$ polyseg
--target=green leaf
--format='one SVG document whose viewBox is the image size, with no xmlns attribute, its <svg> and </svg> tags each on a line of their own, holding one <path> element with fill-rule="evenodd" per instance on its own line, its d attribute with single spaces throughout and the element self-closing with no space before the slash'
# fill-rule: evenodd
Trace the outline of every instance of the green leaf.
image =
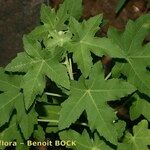
<svg viewBox="0 0 150 150">
<path fill-rule="evenodd" d="M 41 41 L 47 37 L 48 37 L 49 32 L 48 27 L 44 25 L 39 25 L 41 26 L 38 26 L 27 35 L 31 35 L 29 36 L 34 40 L 40 40 Z"/>
<path fill-rule="evenodd" d="M 112 100 L 116 100 L 128 95 L 135 91 L 134 87 L 128 83 L 117 79 L 111 79 L 107 81 L 104 79 L 104 75 L 102 72 L 102 66 L 100 66 L 100 63 L 97 63 L 93 68 L 91 72 L 90 76 L 87 80 L 82 78 L 81 77 L 79 81 L 73 81 L 71 85 L 71 93 L 68 99 L 62 104 L 62 108 L 60 112 L 60 114 L 59 129 L 63 129 L 68 127 L 78 119 L 84 110 L 86 110 L 87 116 L 89 123 L 90 128 L 93 129 L 97 129 L 101 136 L 103 136 L 109 141 L 115 144 L 117 143 L 117 138 L 118 134 L 116 130 L 115 126 L 113 122 L 116 118 L 115 112 L 107 105 L 107 101 Z"/>
<path fill-rule="evenodd" d="M 68 130 L 70 131 L 64 131 L 59 133 L 61 140 L 70 141 L 75 142 L 75 145 L 77 146 L 69 147 L 74 149 L 72 150 L 110 150 L 112 149 L 108 146 L 106 144 L 103 140 L 100 140 L 96 132 L 94 135 L 94 139 L 90 138 L 87 132 L 86 131 L 85 129 L 82 134 L 80 134 L 72 130 Z"/>
<path fill-rule="evenodd" d="M 143 98 L 142 98 L 136 94 L 132 96 L 134 97 L 133 98 L 136 100 L 132 103 L 132 106 L 130 108 L 130 116 L 132 120 L 134 120 L 138 118 L 139 117 L 141 116 L 139 115 L 143 115 L 149 122 L 150 120 L 150 113 L 149 109 L 150 107 L 150 103 Z"/>
<path fill-rule="evenodd" d="M 26 114 L 24 103 L 23 95 L 20 91 L 21 88 L 20 85 L 22 77 L 22 75 L 9 75 L 5 74 L 3 69 L 0 69 L 0 80 L 1 78 L 0 83 L 1 81 L 0 90 L 1 88 L 3 92 L 4 91 L 1 95 L 0 93 L 0 113 L 4 115 L 1 115 L 0 118 L 0 126 L 4 125 L 7 122 L 9 122 L 11 115 L 12 117 L 12 113 L 16 108 L 17 113 L 15 117 L 16 122 L 13 123 L 17 124 L 15 123 L 20 123 L 21 129 L 21 130 L 25 135 L 26 138 L 29 138 L 30 136 L 29 134 L 31 134 L 33 131 L 32 132 L 28 134 L 27 134 L 28 126 L 25 124 L 29 123 L 27 122 L 27 118 L 31 117 L 30 124 L 31 125 L 30 128 L 32 126 L 31 121 L 33 122 L 34 115 L 33 113 L 30 117 L 30 113 Z M 32 130 L 32 128 L 29 129 Z M 11 128 L 10 126 L 9 128 Z"/>
<path fill-rule="evenodd" d="M 5 69 L 5 70 L 15 72 L 19 72 L 17 71 L 22 72 L 27 72 L 28 70 L 34 63 L 30 57 L 24 52 L 20 52 L 22 53 L 18 53 L 16 58 L 11 61 L 11 63 L 9 63 Z"/>
<path fill-rule="evenodd" d="M 44 26 L 46 26 L 49 31 L 52 30 L 58 30 L 58 31 L 62 29 L 66 20 L 68 20 L 69 17 L 72 16 L 78 19 L 81 17 L 82 11 L 82 0 L 75 0 L 77 1 L 71 0 L 65 0 L 63 4 L 60 4 L 60 6 L 57 12 L 53 9 L 52 9 L 49 7 L 43 4 L 41 8 L 41 20 L 44 24 Z"/>
<path fill-rule="evenodd" d="M 53 49 L 56 50 L 55 47 L 57 46 L 62 47 L 63 45 L 71 40 L 72 35 L 69 31 L 63 32 L 65 31 L 61 31 L 57 32 L 56 29 L 54 32 L 53 30 L 50 34 L 49 32 L 49 38 L 44 42 L 46 47 L 49 51 L 52 51 Z"/>
<path fill-rule="evenodd" d="M 124 138 L 123 143 L 119 144 L 118 149 L 119 150 L 127 150 L 125 149 L 134 150 L 146 150 L 150 149 L 146 146 L 150 145 L 150 130 L 148 128 L 148 122 L 146 120 L 142 120 L 139 124 L 133 127 L 133 136 L 131 133 L 127 132 L 126 133 L 125 137 Z"/>
<path fill-rule="evenodd" d="M 77 19 L 79 19 L 81 17 L 83 8 L 82 7 L 82 0 L 75 0 L 77 1 L 71 0 L 65 0 L 63 4 L 61 5 L 60 6 L 60 7 L 57 13 L 58 18 L 62 18 L 66 15 L 64 14 L 69 14 L 69 16 L 71 16 Z"/>
<path fill-rule="evenodd" d="M 16 138 L 17 140 L 16 141 L 17 143 L 16 150 L 29 150 L 30 148 L 31 147 L 27 146 L 26 142 L 22 134 L 18 134 Z"/>
<path fill-rule="evenodd" d="M 15 104 L 18 100 L 22 101 L 21 100 L 23 101 L 23 95 L 20 93 L 5 92 L 5 93 L 0 94 L 0 113 L 4 115 L 0 115 L 0 125 L 1 127 L 4 123 L 8 122 L 12 113 L 15 108 Z"/>
<path fill-rule="evenodd" d="M 143 16 L 142 16 L 134 22 L 133 21 L 129 21 L 124 32 L 120 33 L 113 29 L 110 29 L 108 35 L 109 33 L 109 38 L 115 42 L 120 47 L 121 51 L 121 52 L 125 54 L 121 57 L 124 58 L 124 56 L 126 56 L 124 61 L 118 61 L 113 69 L 113 75 L 118 77 L 121 73 L 127 77 L 127 81 L 137 87 L 137 89 L 141 92 L 146 94 L 150 96 L 150 85 L 149 87 L 150 81 L 150 72 L 145 68 L 150 65 L 150 50 L 149 52 L 150 47 L 150 43 L 146 44 L 142 44 L 145 37 L 149 34 L 150 34 L 150 15 L 148 14 Z"/>
<path fill-rule="evenodd" d="M 1 126 L 7 122 L 8 122 L 11 116 L 14 109 L 18 110 L 19 106 L 16 104 L 22 102 L 23 104 L 23 95 L 20 91 L 20 84 L 22 77 L 23 76 L 13 75 L 9 75 L 4 72 L 4 69 L 0 68 L 0 91 L 2 91 L 4 92 L 0 94 L 0 113 L 4 115 L 1 115 L 0 118 L 0 126 Z M 20 110 L 19 114 L 17 111 L 17 116 L 19 119 L 19 116 L 23 110 L 24 108 L 24 107 Z"/>
<path fill-rule="evenodd" d="M 96 33 L 99 29 L 99 26 L 102 22 L 102 16 L 98 15 L 97 16 L 91 17 L 89 20 L 85 21 L 85 20 L 81 23 L 80 23 L 76 20 L 73 18 L 70 19 L 70 26 L 69 30 L 74 34 L 73 38 L 71 42 L 66 43 L 65 47 L 72 52 L 73 52 L 73 56 L 74 62 L 76 62 L 84 77 L 86 77 L 89 75 L 91 68 L 93 64 L 92 61 L 91 52 L 99 56 L 108 55 L 117 57 L 121 57 L 122 55 L 118 46 L 117 46 L 110 40 L 106 38 L 102 38 L 94 37 Z M 119 50 L 119 54 L 118 52 Z"/>
<path fill-rule="evenodd" d="M 118 5 L 117 3 L 116 11 L 114 12 L 118 13 L 121 9 L 127 0 L 119 0 Z"/>
<path fill-rule="evenodd" d="M 9 126 L 6 126 L 4 130 L 2 130 L 0 129 L 1 130 L 0 135 L 0 139 L 7 142 L 11 142 L 15 140 L 16 139 L 17 139 L 19 133 L 18 128 L 16 122 L 16 116 L 13 116 L 10 121 L 8 125 Z M 4 150 L 6 146 L 0 145 L 0 149 Z"/>
<path fill-rule="evenodd" d="M 54 30 L 55 28 L 56 14 L 55 10 L 50 8 L 51 7 L 44 5 L 46 4 L 42 4 L 41 9 L 41 20 L 44 24 L 45 25 L 50 29 L 48 30 Z"/>
<path fill-rule="evenodd" d="M 33 132 L 34 131 L 34 127 L 37 123 L 37 115 L 35 111 L 33 110 L 29 111 L 31 112 L 25 114 L 22 116 L 22 120 L 20 121 L 19 125 L 21 129 L 21 133 L 22 132 L 24 137 L 26 140 L 29 139 L 29 138 Z"/>
<path fill-rule="evenodd" d="M 119 120 L 116 124 L 115 122 L 115 127 L 117 131 L 118 135 L 118 137 L 122 137 L 123 135 L 124 130 L 125 132 L 126 123 L 123 121 Z"/>
<path fill-rule="evenodd" d="M 43 129 L 40 125 L 38 125 L 36 130 L 34 130 L 33 137 L 37 140 L 41 142 L 45 140 L 45 133 Z"/>
<path fill-rule="evenodd" d="M 0 91 L 19 91 L 20 89 L 20 84 L 21 78 L 19 76 L 7 75 L 4 70 L 5 69 L 0 68 Z"/>
<path fill-rule="evenodd" d="M 27 109 L 31 106 L 34 101 L 35 96 L 39 94 L 41 95 L 42 94 L 45 87 L 46 82 L 45 80 L 45 76 L 48 76 L 51 80 L 64 87 L 68 89 L 69 87 L 69 79 L 66 68 L 60 62 L 59 64 L 58 52 L 52 55 L 52 54 L 44 49 L 41 49 L 41 47 L 37 41 L 36 42 L 32 40 L 30 36 L 24 36 L 24 47 L 26 51 L 26 52 L 22 53 L 15 58 L 6 68 L 7 71 L 18 72 L 26 71 L 27 72 L 25 76 L 24 75 L 23 80 L 21 84 L 24 91 L 26 109 Z M 23 61 L 19 60 L 23 59 Z"/>
</svg>

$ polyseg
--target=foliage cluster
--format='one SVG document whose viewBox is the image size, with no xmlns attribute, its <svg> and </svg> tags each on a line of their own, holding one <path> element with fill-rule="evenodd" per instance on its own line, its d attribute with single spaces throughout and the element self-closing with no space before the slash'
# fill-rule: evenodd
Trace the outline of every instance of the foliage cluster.
<svg viewBox="0 0 150 150">
<path fill-rule="evenodd" d="M 114 28 L 110 28 L 106 37 L 101 38 L 96 36 L 96 34 L 100 28 L 103 22 L 103 16 L 99 15 L 92 17 L 87 20 L 81 20 L 82 10 L 82 0 L 66 0 L 60 6 L 57 11 L 45 5 L 42 5 L 41 12 L 41 25 L 37 27 L 29 34 L 23 36 L 24 52 L 19 53 L 15 59 L 4 68 L 0 68 L 0 140 L 9 141 L 16 141 L 19 143 L 26 142 L 30 137 L 40 141 L 45 139 L 45 134 L 58 133 L 61 140 L 75 140 L 77 145 L 71 149 L 84 150 L 104 150 L 115 149 L 122 150 L 126 149 L 133 150 L 148 150 L 148 145 L 150 145 L 150 129 L 148 129 L 148 124 L 150 119 L 150 43 L 144 43 L 145 37 L 150 34 L 150 14 L 142 16 L 135 21 L 129 21 L 126 26 L 125 30 L 121 32 Z M 110 101 L 124 103 L 128 104 L 130 118 L 134 126 L 127 126 L 126 121 L 117 117 L 116 112 L 109 104 Z M 103 66 L 100 60 L 104 55 L 112 58 L 114 65 L 110 73 L 105 76 Z M 17 150 L 30 149 L 25 145 L 18 144 L 16 147 Z M 46 127 L 41 124 L 41 122 L 46 122 Z M 5 146 L 1 146 L 0 149 L 5 149 Z M 100 61 L 96 61 L 97 56 Z"/>
</svg>

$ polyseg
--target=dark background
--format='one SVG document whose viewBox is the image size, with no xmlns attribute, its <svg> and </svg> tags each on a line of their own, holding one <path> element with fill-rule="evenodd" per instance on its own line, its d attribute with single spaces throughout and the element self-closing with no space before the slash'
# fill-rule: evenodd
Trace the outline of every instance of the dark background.
<svg viewBox="0 0 150 150">
<path fill-rule="evenodd" d="M 4 66 L 6 65 L 16 56 L 17 52 L 23 51 L 22 38 L 23 34 L 29 33 L 36 26 L 40 23 L 39 15 L 41 2 L 42 3 L 46 3 L 51 6 L 57 8 L 58 4 L 62 2 L 62 0 L 0 0 L 0 66 Z M 149 11 L 147 7 L 147 0 L 129 0 L 122 11 L 121 11 L 119 15 L 115 15 L 115 9 L 118 2 L 118 0 L 83 0 L 84 10 L 82 18 L 86 19 L 97 14 L 102 13 L 104 14 L 104 18 L 109 20 L 109 25 L 106 25 L 99 33 L 100 36 L 104 36 L 106 33 L 108 26 L 114 26 L 121 30 L 123 29 L 128 19 L 132 19 L 134 20 L 144 13 L 146 13 Z"/>
</svg>

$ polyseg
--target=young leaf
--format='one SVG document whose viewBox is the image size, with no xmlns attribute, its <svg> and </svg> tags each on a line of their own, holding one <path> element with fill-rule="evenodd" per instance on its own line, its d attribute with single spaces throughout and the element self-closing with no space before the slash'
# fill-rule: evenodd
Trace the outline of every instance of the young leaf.
<svg viewBox="0 0 150 150">
<path fill-rule="evenodd" d="M 47 76 L 58 84 L 66 88 L 69 88 L 69 79 L 66 68 L 61 64 L 59 62 L 58 58 L 58 54 L 53 55 L 49 52 L 44 49 L 41 49 L 41 47 L 37 41 L 36 42 L 31 40 L 29 36 L 24 36 L 24 47 L 26 51 L 26 53 L 22 53 L 17 56 L 6 68 L 7 71 L 19 71 L 17 72 L 27 71 L 26 75 L 23 78 L 22 87 L 24 91 L 26 109 L 28 109 L 32 104 L 36 95 L 41 94 L 42 94 L 43 90 L 44 90 L 46 81 L 45 80 L 45 76 Z M 20 60 L 24 58 L 22 57 L 26 58 L 22 61 L 18 61 Z"/>
<path fill-rule="evenodd" d="M 149 112 L 150 107 L 150 103 L 144 99 L 142 99 L 139 95 L 135 94 L 134 96 L 133 94 L 133 98 L 137 101 L 133 102 L 133 103 L 131 107 L 130 108 L 130 116 L 132 120 L 134 120 L 138 118 L 138 116 L 139 118 L 141 114 L 142 115 L 147 119 L 148 119 L 149 122 L 150 120 L 150 110 Z"/>
<path fill-rule="evenodd" d="M 68 127 L 77 120 L 84 110 L 86 110 L 87 116 L 89 123 L 90 128 L 93 129 L 97 129 L 101 136 L 103 136 L 109 141 L 116 145 L 117 141 L 117 138 L 118 134 L 114 125 L 113 122 L 116 118 L 115 112 L 107 105 L 107 101 L 112 100 L 116 100 L 128 95 L 135 91 L 134 87 L 128 83 L 117 79 L 111 79 L 107 81 L 104 79 L 104 75 L 102 72 L 102 68 L 98 62 L 93 68 L 91 72 L 90 76 L 88 80 L 82 78 L 81 77 L 79 81 L 73 81 L 71 85 L 71 93 L 68 99 L 62 104 L 62 108 L 60 112 L 60 117 L 59 126 L 60 130 Z"/>
<path fill-rule="evenodd" d="M 69 31 L 63 32 L 65 31 L 61 31 L 57 32 L 56 30 L 54 31 L 50 31 L 52 32 L 48 35 L 50 36 L 47 40 L 46 39 L 44 43 L 47 49 L 51 51 L 54 49 L 54 51 L 56 46 L 62 47 L 63 45 L 71 40 L 72 35 Z"/>
<path fill-rule="evenodd" d="M 135 86 L 136 86 L 139 91 L 146 94 L 150 96 L 150 72 L 145 68 L 150 65 L 150 44 L 143 44 L 143 41 L 145 37 L 149 34 L 150 34 L 150 15 L 148 14 L 143 16 L 142 16 L 134 22 L 133 21 L 129 21 L 124 32 L 123 33 L 119 33 L 115 30 L 114 29 L 110 29 L 108 33 L 109 34 L 109 38 L 119 45 L 121 50 L 124 54 L 122 57 L 126 56 L 124 61 L 117 62 L 113 70 L 113 74 L 116 75 L 124 74 L 127 78 L 128 82 L 129 82 Z"/>
<path fill-rule="evenodd" d="M 90 138 L 88 134 L 85 130 L 83 131 L 82 135 L 72 130 L 68 130 L 70 131 L 64 131 L 59 133 L 61 140 L 70 141 L 76 142 L 74 143 L 76 144 L 72 147 L 69 147 L 74 149 L 72 150 L 110 150 L 112 149 L 108 146 L 106 144 L 102 139 L 101 141 L 97 134 L 96 132 L 94 135 L 94 139 Z"/>
<path fill-rule="evenodd" d="M 133 136 L 131 133 L 127 132 L 126 133 L 125 137 L 124 138 L 123 143 L 119 144 L 118 149 L 119 150 L 127 150 L 125 149 L 134 150 L 146 150 L 150 149 L 146 146 L 150 145 L 150 129 L 148 129 L 148 122 L 146 120 L 142 120 L 139 124 L 133 127 Z"/>
<path fill-rule="evenodd" d="M 73 58 L 76 63 L 83 74 L 84 77 L 86 77 L 89 75 L 92 65 L 93 65 L 92 62 L 91 52 L 99 56 L 102 56 L 106 54 L 112 56 L 119 57 L 123 56 L 122 55 L 118 46 L 117 46 L 110 40 L 106 38 L 102 38 L 94 37 L 96 33 L 99 29 L 99 25 L 101 24 L 102 20 L 102 16 L 98 15 L 93 17 L 92 17 L 88 20 L 81 23 L 80 23 L 76 20 L 73 18 L 70 19 L 70 26 L 69 30 L 73 33 L 74 36 L 71 42 L 66 43 L 65 47 L 72 52 L 73 52 Z"/>
</svg>

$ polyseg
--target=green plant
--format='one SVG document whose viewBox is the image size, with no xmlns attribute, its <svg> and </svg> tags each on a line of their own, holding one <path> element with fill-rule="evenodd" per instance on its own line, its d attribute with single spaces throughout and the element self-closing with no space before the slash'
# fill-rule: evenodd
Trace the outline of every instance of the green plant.
<svg viewBox="0 0 150 150">
<path fill-rule="evenodd" d="M 140 149 L 144 150 L 148 150 L 148 145 L 150 145 L 150 131 L 147 126 L 150 120 L 150 86 L 150 43 L 144 43 L 144 39 L 150 32 L 150 15 L 146 15 L 142 16 L 134 22 L 129 21 L 124 32 L 120 32 L 111 27 L 108 32 L 108 37 L 101 38 L 94 35 L 99 30 L 103 20 L 101 15 L 94 16 L 87 20 L 79 21 L 82 13 L 82 0 L 65 0 L 57 11 L 42 4 L 41 15 L 41 20 L 42 24 L 36 28 L 29 34 L 23 37 L 23 41 L 25 52 L 20 52 L 14 60 L 4 68 L 0 68 L 0 126 L 0 140 L 7 141 L 17 141 L 16 149 L 21 150 L 30 148 L 24 144 L 19 143 L 25 143 L 30 138 L 39 141 L 44 141 L 45 137 L 48 133 L 59 134 L 60 140 L 71 140 L 76 141 L 76 144 L 70 148 L 81 150 L 117 149 L 121 150 L 126 149 L 136 150 Z M 126 121 L 121 119 L 116 116 L 117 111 L 110 106 L 110 102 L 116 102 L 127 103 L 133 125 L 132 126 L 126 125 Z M 99 61 L 103 55 L 111 56 L 115 64 L 110 73 L 105 77 L 103 66 L 100 61 L 95 62 L 95 55 L 99 57 Z M 1 149 L 5 149 L 6 144 L 0 145 Z M 46 124 L 43 128 L 41 122 Z"/>
<path fill-rule="evenodd" d="M 116 7 L 116 13 L 118 13 L 122 8 L 125 4 L 127 0 L 119 0 L 119 1 Z"/>
</svg>

